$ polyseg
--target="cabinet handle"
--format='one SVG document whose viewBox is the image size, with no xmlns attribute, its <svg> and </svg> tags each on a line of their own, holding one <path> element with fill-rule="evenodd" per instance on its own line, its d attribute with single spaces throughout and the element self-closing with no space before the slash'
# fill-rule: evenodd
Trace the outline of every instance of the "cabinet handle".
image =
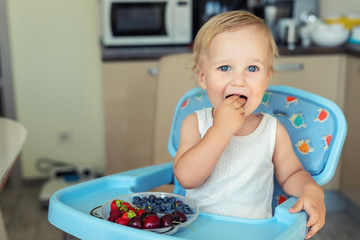
<svg viewBox="0 0 360 240">
<path fill-rule="evenodd" d="M 275 71 L 295 71 L 304 69 L 304 65 L 301 63 L 287 63 L 285 64 L 274 64 L 273 68 L 274 68 Z"/>
<path fill-rule="evenodd" d="M 156 67 L 150 67 L 148 71 L 148 73 L 152 76 L 156 76 L 158 73 L 158 68 Z"/>
</svg>

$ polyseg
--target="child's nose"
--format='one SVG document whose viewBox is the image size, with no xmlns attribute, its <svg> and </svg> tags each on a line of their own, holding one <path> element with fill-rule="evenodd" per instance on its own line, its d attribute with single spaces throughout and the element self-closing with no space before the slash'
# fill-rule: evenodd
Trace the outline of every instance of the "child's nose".
<svg viewBox="0 0 360 240">
<path fill-rule="evenodd" d="M 246 81 L 245 74 L 239 73 L 238 74 L 234 74 L 234 75 L 230 83 L 231 85 L 238 86 L 244 86 L 246 85 Z"/>
</svg>

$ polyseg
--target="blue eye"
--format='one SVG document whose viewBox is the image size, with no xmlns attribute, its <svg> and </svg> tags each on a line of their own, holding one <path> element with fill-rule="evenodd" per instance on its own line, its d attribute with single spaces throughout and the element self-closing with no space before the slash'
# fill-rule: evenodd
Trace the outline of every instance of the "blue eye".
<svg viewBox="0 0 360 240">
<path fill-rule="evenodd" d="M 249 68 L 248 66 L 246 70 L 250 72 L 255 72 L 259 70 L 258 67 L 254 66 L 249 66 Z"/>
<path fill-rule="evenodd" d="M 231 70 L 230 66 L 226 65 L 222 66 L 221 65 L 218 69 L 221 71 L 230 71 Z"/>
</svg>

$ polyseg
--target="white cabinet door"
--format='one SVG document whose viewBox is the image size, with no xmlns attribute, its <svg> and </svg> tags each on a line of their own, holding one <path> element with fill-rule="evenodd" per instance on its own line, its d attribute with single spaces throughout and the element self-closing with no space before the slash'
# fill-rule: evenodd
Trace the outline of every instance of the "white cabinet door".
<svg viewBox="0 0 360 240">
<path fill-rule="evenodd" d="M 156 82 L 156 77 L 152 71 L 157 68 L 157 61 L 129 61 L 125 62 L 107 62 L 103 63 L 104 87 L 106 143 L 106 152 L 107 174 L 109 174 L 150 165 L 152 161 L 152 152 L 155 106 Z"/>
<path fill-rule="evenodd" d="M 343 151 L 343 158 L 341 180 L 341 188 L 351 200 L 360 206 L 360 176 L 359 172 L 360 166 L 360 149 L 359 145 L 360 127 L 359 125 L 360 121 L 360 114 L 359 107 L 360 103 L 359 99 L 360 85 L 360 57 L 349 56 L 347 59 L 347 80 L 345 100 L 345 114 L 348 125 L 348 132 Z"/>
<path fill-rule="evenodd" d="M 278 84 L 299 88 L 319 95 L 329 99 L 337 103 L 341 107 L 343 107 L 343 102 L 345 82 L 345 76 L 344 72 L 345 68 L 345 56 L 339 55 L 317 55 L 315 56 L 286 56 L 275 59 L 274 66 L 275 72 L 272 77 L 272 81 Z"/>
</svg>

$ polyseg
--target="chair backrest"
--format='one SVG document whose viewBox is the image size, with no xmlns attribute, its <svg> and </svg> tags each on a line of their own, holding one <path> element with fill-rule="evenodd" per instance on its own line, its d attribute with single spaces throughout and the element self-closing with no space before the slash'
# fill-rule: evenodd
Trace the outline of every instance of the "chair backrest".
<svg viewBox="0 0 360 240">
<path fill-rule="evenodd" d="M 295 88 L 283 86 L 269 86 L 263 97 L 262 102 L 255 112 L 261 112 L 268 113 L 274 116 L 282 123 L 289 133 L 292 143 L 294 151 L 304 167 L 313 177 L 319 185 L 323 185 L 329 181 L 334 175 L 347 131 L 347 125 L 344 115 L 341 110 L 336 104 L 329 100 L 314 94 Z M 196 87 L 185 93 L 176 106 L 169 139 L 168 144 L 168 149 L 171 156 L 175 156 L 179 143 L 181 123 L 187 115 L 197 110 L 211 106 L 206 91 Z M 273 206 L 276 206 L 280 202 L 288 197 L 277 184 L 275 180 L 275 185 Z M 184 195 L 184 191 L 175 180 L 175 187 L 174 192 Z"/>
</svg>

